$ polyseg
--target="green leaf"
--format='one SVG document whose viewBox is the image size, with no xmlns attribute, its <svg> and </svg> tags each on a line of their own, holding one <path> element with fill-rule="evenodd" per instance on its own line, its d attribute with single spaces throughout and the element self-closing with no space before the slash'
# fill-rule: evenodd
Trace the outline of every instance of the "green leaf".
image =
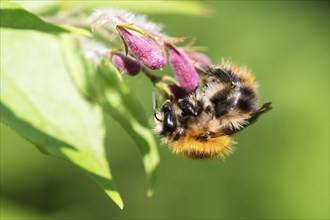
<svg viewBox="0 0 330 220">
<path fill-rule="evenodd" d="M 147 194 L 151 196 L 153 192 L 156 178 L 159 161 L 159 158 L 157 146 L 155 139 L 148 125 L 148 120 L 144 114 L 142 106 L 134 95 L 125 84 L 118 79 L 115 69 L 112 68 L 110 64 L 105 61 L 101 62 L 97 65 L 86 59 L 81 53 L 77 53 L 78 48 L 80 47 L 79 43 L 69 36 L 63 36 L 62 41 L 63 49 L 68 69 L 79 91 L 93 102 L 97 103 L 112 117 L 117 120 L 133 139 L 137 145 L 143 158 L 143 163 L 147 176 L 149 185 Z"/>
<path fill-rule="evenodd" d="M 101 186 L 119 207 L 123 209 L 123 202 L 114 185 L 107 160 L 105 155 L 104 146 L 105 127 L 103 123 L 103 111 L 98 105 L 94 105 L 82 98 L 75 88 L 65 69 L 57 37 L 36 32 L 1 29 L 1 121 L 16 131 L 25 138 L 35 144 L 43 153 L 60 158 L 78 166 Z"/>
<path fill-rule="evenodd" d="M 176 14 L 194 16 L 210 16 L 214 13 L 211 7 L 203 3 L 198 2 L 194 1 L 60 1 L 62 8 L 69 9 L 75 6 L 82 6 L 88 9 L 93 10 L 96 8 L 113 7 L 126 9 L 130 11 L 141 13 L 158 14 Z"/>
<path fill-rule="evenodd" d="M 143 162 L 149 185 L 147 195 L 152 196 L 155 184 L 159 161 L 159 158 L 157 146 L 155 139 L 148 125 L 148 121 L 143 112 L 143 108 L 134 95 L 123 82 L 120 82 L 115 74 L 114 68 L 112 70 L 108 64 L 101 64 L 96 73 L 100 75 L 99 84 L 103 86 L 104 89 L 102 94 L 104 98 L 100 100 L 100 103 L 107 113 L 108 113 L 118 121 L 133 139 L 137 145 L 143 158 Z"/>
<path fill-rule="evenodd" d="M 0 7 L 1 5 L 0 16 L 1 14 L 0 26 L 6 28 L 20 29 L 33 30 L 49 33 L 55 33 L 53 34 L 69 32 L 74 33 L 81 35 L 87 36 L 91 36 L 91 33 L 86 30 L 70 26 L 64 25 L 55 24 L 48 22 L 37 16 L 23 9 L 19 4 L 12 2 L 6 1 L 2 1 Z"/>
</svg>

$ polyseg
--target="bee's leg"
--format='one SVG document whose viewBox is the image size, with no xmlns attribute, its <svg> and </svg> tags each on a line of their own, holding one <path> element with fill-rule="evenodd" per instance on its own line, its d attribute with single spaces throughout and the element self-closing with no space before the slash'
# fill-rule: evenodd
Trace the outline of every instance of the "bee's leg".
<svg viewBox="0 0 330 220">
<path fill-rule="evenodd" d="M 271 104 L 273 103 L 269 102 L 264 104 L 263 103 L 262 107 L 255 111 L 251 114 L 251 118 L 249 120 L 249 124 L 251 124 L 257 120 L 259 116 L 271 110 L 272 108 Z"/>
<path fill-rule="evenodd" d="M 272 109 L 271 104 L 271 102 L 267 103 L 264 103 L 262 107 L 256 110 L 250 114 L 251 116 L 250 120 L 249 118 L 247 124 L 243 126 L 244 127 L 238 130 L 234 130 L 230 129 L 224 131 L 225 134 L 230 135 L 235 133 L 238 132 L 244 128 L 245 128 L 252 124 L 257 120 L 259 116 L 266 112 L 271 110 Z"/>
<path fill-rule="evenodd" d="M 196 139 L 196 140 L 205 141 L 216 136 L 216 133 L 212 132 L 206 132 L 204 133 L 203 133 L 197 136 Z"/>
<path fill-rule="evenodd" d="M 182 128 L 180 129 L 179 130 L 175 135 L 173 139 L 173 141 L 176 141 L 180 139 L 186 135 L 186 133 L 185 129 Z"/>
</svg>

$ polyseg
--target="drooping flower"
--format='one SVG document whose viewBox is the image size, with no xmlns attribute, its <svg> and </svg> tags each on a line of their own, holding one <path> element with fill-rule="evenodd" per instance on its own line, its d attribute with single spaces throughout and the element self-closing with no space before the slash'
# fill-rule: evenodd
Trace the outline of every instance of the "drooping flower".
<svg viewBox="0 0 330 220">
<path fill-rule="evenodd" d="M 176 77 L 182 88 L 184 88 L 187 92 L 191 92 L 193 91 L 199 86 L 200 82 L 199 76 L 193 65 L 189 59 L 183 51 L 174 47 L 174 46 L 170 44 L 166 44 L 166 46 L 169 52 L 169 59 L 171 67 Z"/>
<path fill-rule="evenodd" d="M 148 36 L 139 36 L 138 33 L 133 33 L 130 31 L 121 26 L 117 26 L 117 29 L 120 34 L 124 40 L 126 44 L 130 49 L 133 55 L 142 63 L 146 66 L 152 69 L 159 69 L 165 66 L 166 62 L 167 62 L 166 57 L 162 49 L 158 44 L 158 43 Z"/>
<path fill-rule="evenodd" d="M 111 60 L 114 65 L 122 72 L 128 75 L 133 76 L 137 75 L 141 70 L 141 65 L 133 58 L 128 55 L 126 56 L 125 54 L 121 53 L 112 53 L 111 56 Z"/>
</svg>

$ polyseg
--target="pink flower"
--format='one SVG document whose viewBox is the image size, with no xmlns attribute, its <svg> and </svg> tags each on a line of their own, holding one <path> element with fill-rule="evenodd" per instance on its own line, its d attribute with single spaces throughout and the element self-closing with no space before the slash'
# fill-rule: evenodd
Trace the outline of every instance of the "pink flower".
<svg viewBox="0 0 330 220">
<path fill-rule="evenodd" d="M 163 51 L 155 41 L 148 36 L 139 36 L 132 33 L 121 26 L 117 26 L 117 29 L 134 56 L 142 63 L 146 66 L 152 69 L 158 69 L 163 67 L 166 63 L 167 62 L 166 57 L 163 52 Z"/>
<path fill-rule="evenodd" d="M 169 44 L 165 44 L 169 52 L 169 59 L 171 67 L 176 77 L 182 88 L 184 88 L 187 92 L 191 92 L 193 91 L 199 86 L 200 82 L 199 76 L 193 65 L 189 59 L 182 50 L 176 49 L 173 45 Z"/>
<path fill-rule="evenodd" d="M 121 53 L 113 53 L 111 56 L 111 60 L 112 62 L 119 70 L 128 75 L 133 76 L 137 75 L 141 70 L 141 66 L 136 60 L 129 56 L 127 56 Z"/>
</svg>

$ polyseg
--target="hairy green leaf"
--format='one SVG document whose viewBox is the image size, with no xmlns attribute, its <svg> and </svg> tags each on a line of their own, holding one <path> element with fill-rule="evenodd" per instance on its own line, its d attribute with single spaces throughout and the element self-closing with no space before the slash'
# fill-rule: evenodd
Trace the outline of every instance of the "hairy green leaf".
<svg viewBox="0 0 330 220">
<path fill-rule="evenodd" d="M 83 29 L 65 25 L 54 24 L 44 20 L 36 15 L 29 12 L 25 10 L 18 4 L 13 2 L 8 1 L 4 1 L 0 3 L 1 8 L 0 11 L 1 18 L 0 21 L 0 26 L 4 28 L 23 29 L 30 30 L 34 30 L 49 33 L 56 33 L 54 34 L 61 33 L 70 32 L 78 34 L 88 36 L 92 36 L 89 32 Z"/>
<path fill-rule="evenodd" d="M 36 145 L 43 153 L 63 159 L 78 166 L 101 186 L 119 207 L 124 207 L 120 196 L 115 187 L 109 168 L 104 149 L 104 143 L 105 127 L 103 123 L 103 111 L 98 105 L 94 105 L 82 98 L 73 85 L 65 69 L 57 37 L 36 32 L 1 29 L 1 121 L 16 131 L 22 136 Z"/>
<path fill-rule="evenodd" d="M 109 62 L 104 60 L 95 65 L 95 64 L 85 58 L 79 50 L 80 44 L 70 36 L 63 36 L 62 41 L 63 49 L 68 69 L 79 91 L 93 102 L 97 103 L 112 117 L 120 123 L 125 130 L 126 130 L 136 143 L 142 155 L 144 167 L 147 175 L 149 185 L 148 190 L 148 195 L 151 196 L 153 192 L 159 161 L 159 157 L 155 139 L 151 131 L 148 126 L 148 121 L 143 112 L 143 108 L 134 95 L 125 84 L 119 80 L 115 70 L 112 67 Z"/>
</svg>

